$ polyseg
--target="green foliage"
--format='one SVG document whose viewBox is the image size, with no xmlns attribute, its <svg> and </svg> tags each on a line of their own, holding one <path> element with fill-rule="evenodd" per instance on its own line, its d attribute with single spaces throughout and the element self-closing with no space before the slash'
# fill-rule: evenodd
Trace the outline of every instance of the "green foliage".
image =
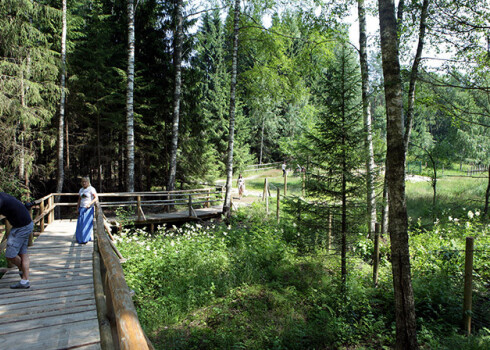
<svg viewBox="0 0 490 350">
<path fill-rule="evenodd" d="M 381 242 L 381 261 L 378 288 L 372 288 L 372 242 L 361 235 L 351 247 L 348 263 L 348 275 L 345 294 L 340 293 L 341 286 L 339 257 L 328 252 L 309 230 L 305 213 L 298 222 L 296 213 L 281 212 L 281 224 L 277 225 L 274 218 L 266 216 L 263 203 L 255 203 L 251 208 L 235 212 L 230 224 L 212 223 L 162 228 L 153 237 L 140 229 L 117 238 L 120 251 L 129 259 L 124 265 L 127 282 L 136 293 L 135 301 L 141 321 L 157 348 L 194 349 L 238 348 L 304 349 L 309 348 L 340 348 L 389 349 L 394 341 L 394 312 L 389 245 L 385 236 Z M 446 349 L 487 349 L 490 345 L 488 330 L 490 304 L 488 300 L 490 228 L 481 218 L 480 210 L 466 210 L 457 212 L 448 211 L 431 226 L 422 226 L 422 220 L 413 220 L 410 231 L 411 256 L 419 341 L 423 348 Z M 475 237 L 474 278 L 474 336 L 462 338 L 460 328 L 464 266 L 464 243 L 467 236 Z"/>
<path fill-rule="evenodd" d="M 7 261 L 5 255 L 5 253 L 0 253 L 0 267 L 7 267 Z"/>
</svg>

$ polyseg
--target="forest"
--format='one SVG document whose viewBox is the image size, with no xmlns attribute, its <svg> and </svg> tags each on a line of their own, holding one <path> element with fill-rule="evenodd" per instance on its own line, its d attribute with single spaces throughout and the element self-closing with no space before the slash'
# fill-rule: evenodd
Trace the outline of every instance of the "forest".
<svg viewBox="0 0 490 350">
<path fill-rule="evenodd" d="M 131 256 L 124 268 L 143 327 L 157 348 L 332 349 L 490 349 L 489 201 L 490 195 L 490 9 L 486 0 L 335 1 L 329 0 L 188 0 L 0 0 L 0 189 L 26 201 L 52 193 L 77 192 L 82 176 L 88 176 L 98 192 L 126 192 L 199 188 L 219 181 L 224 184 L 223 218 L 217 222 L 160 228 L 154 235 L 129 223 L 117 241 L 122 254 Z M 233 208 L 233 188 L 237 175 L 255 165 L 286 162 L 291 174 L 290 194 L 282 199 L 280 220 L 264 213 L 263 200 L 237 210 Z M 474 335 L 470 337 L 461 328 L 465 237 L 477 239 Z M 260 189 L 266 176 L 277 189 L 283 185 L 279 171 L 257 173 L 259 180 L 247 179 L 247 187 Z M 379 283 L 372 284 L 374 237 L 381 234 Z"/>
</svg>

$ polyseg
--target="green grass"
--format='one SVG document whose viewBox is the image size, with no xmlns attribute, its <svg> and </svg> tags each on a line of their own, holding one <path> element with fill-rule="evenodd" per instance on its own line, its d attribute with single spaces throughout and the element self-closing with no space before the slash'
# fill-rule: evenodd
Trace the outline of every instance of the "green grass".
<svg viewBox="0 0 490 350">
<path fill-rule="evenodd" d="M 271 170 L 264 173 L 247 174 L 246 177 L 254 177 L 251 179 L 246 179 L 246 183 L 247 189 L 258 190 L 263 190 L 264 186 L 265 178 L 267 178 L 270 185 L 271 193 L 275 192 L 278 187 L 282 195 L 284 186 L 284 178 L 281 170 Z M 302 178 L 291 173 L 288 176 L 287 181 L 288 195 L 300 195 L 302 191 Z"/>
<path fill-rule="evenodd" d="M 437 180 L 437 194 L 435 212 L 432 206 L 433 190 L 430 182 L 407 182 L 406 186 L 407 200 L 407 209 L 408 215 L 413 220 L 422 219 L 423 224 L 428 224 L 433 222 L 433 216 L 442 220 L 446 220 L 449 215 L 456 216 L 465 216 L 469 210 L 475 211 L 483 208 L 486 188 L 488 183 L 488 179 L 461 177 L 446 177 Z"/>
</svg>

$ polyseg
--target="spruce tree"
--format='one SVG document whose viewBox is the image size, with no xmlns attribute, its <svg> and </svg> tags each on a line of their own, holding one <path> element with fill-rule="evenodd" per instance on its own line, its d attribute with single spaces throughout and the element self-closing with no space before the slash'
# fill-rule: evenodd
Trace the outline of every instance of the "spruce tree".
<svg viewBox="0 0 490 350">
<path fill-rule="evenodd" d="M 309 135 L 310 140 L 311 158 L 315 175 L 309 183 L 309 190 L 333 205 L 340 203 L 341 231 L 341 268 L 342 284 L 345 289 L 347 270 L 347 255 L 348 213 L 354 206 L 364 184 L 364 177 L 359 171 L 363 166 L 362 102 L 360 98 L 360 79 L 359 70 L 354 53 L 345 43 L 340 43 L 334 54 L 334 59 L 318 78 L 315 91 L 319 110 L 318 120 L 314 132 Z"/>
</svg>

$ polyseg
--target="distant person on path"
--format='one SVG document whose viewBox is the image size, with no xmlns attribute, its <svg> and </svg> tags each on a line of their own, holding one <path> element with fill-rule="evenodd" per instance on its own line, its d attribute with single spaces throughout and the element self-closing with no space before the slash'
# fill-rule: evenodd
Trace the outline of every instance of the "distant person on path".
<svg viewBox="0 0 490 350">
<path fill-rule="evenodd" d="M 97 193 L 94 187 L 90 186 L 90 181 L 88 177 L 83 177 L 81 183 L 82 187 L 79 191 L 79 196 L 77 205 L 77 209 L 79 213 L 76 230 L 76 241 L 80 244 L 85 244 L 92 239 L 93 228 L 94 210 L 93 204 L 97 201 Z"/>
<path fill-rule="evenodd" d="M 24 204 L 12 196 L 0 191 L 0 215 L 4 215 L 12 226 L 7 242 L 5 255 L 8 260 L 19 268 L 21 277 L 21 281 L 11 285 L 10 288 L 15 289 L 26 289 L 30 288 L 29 279 L 29 266 L 30 262 L 27 249 L 29 237 L 33 230 L 34 225 L 28 210 Z"/>
<path fill-rule="evenodd" d="M 283 172 L 282 176 L 285 177 L 286 175 L 286 161 L 284 161 L 282 165 L 282 172 Z"/>
<path fill-rule="evenodd" d="M 239 195 L 240 201 L 245 191 L 245 182 L 243 177 L 240 173 L 237 182 L 238 189 Z"/>
</svg>

